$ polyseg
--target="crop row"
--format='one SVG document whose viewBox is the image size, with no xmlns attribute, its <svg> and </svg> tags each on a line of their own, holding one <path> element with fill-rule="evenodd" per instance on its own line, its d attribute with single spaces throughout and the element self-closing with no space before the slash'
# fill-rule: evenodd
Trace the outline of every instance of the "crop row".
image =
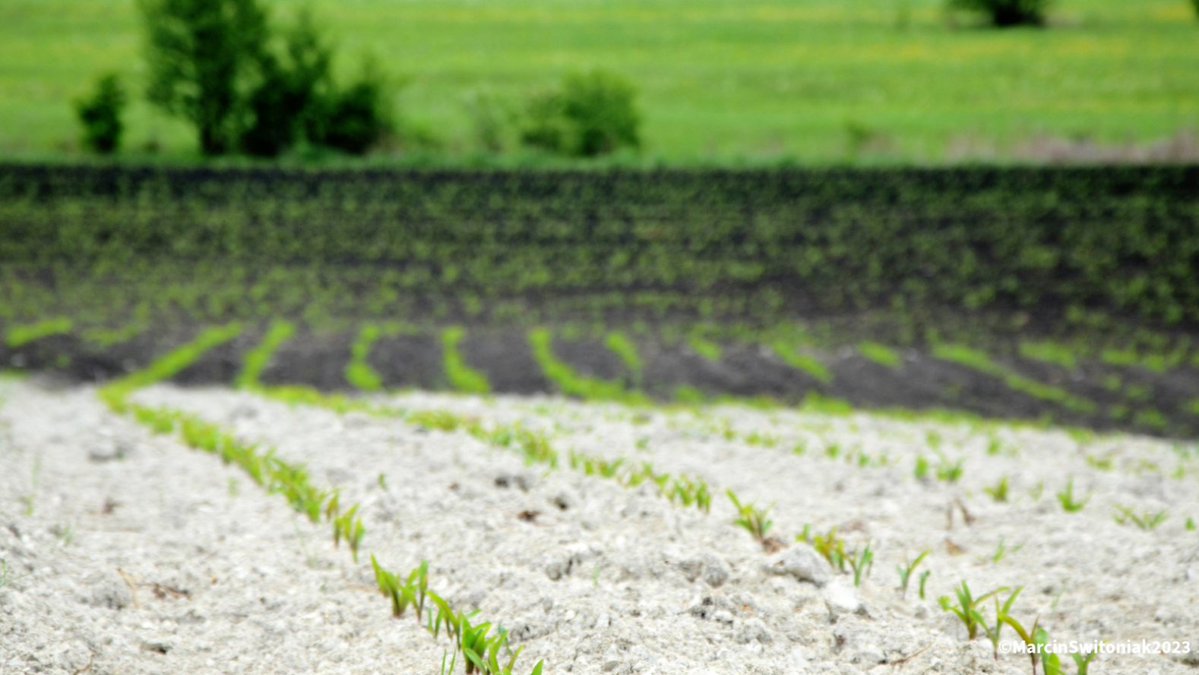
<svg viewBox="0 0 1199 675">
<path fill-rule="evenodd" d="M 111 274 L 134 261 L 243 263 L 248 273 L 285 265 L 314 267 L 322 275 L 342 275 L 347 267 L 366 266 L 362 291 L 383 285 L 453 298 L 467 292 L 484 299 L 587 291 L 689 293 L 770 289 L 781 296 L 777 310 L 829 312 L 906 303 L 978 309 L 1037 309 L 1096 308 L 1172 324 L 1193 324 L 1199 317 L 1199 236 L 1192 225 L 1199 216 L 1199 171 L 1194 168 L 873 170 L 868 171 L 646 172 L 308 172 L 0 167 L 0 221 L 5 225 L 0 261 L 26 265 L 31 278 L 55 262 Z"/>
<path fill-rule="evenodd" d="M 157 434 L 177 434 L 187 446 L 214 455 L 244 470 L 256 484 L 273 494 L 282 494 L 295 510 L 314 523 L 324 521 L 332 526 L 334 546 L 346 542 L 356 564 L 366 530 L 357 505 L 342 505 L 338 491 L 319 488 L 311 482 L 305 467 L 280 459 L 273 450 L 262 451 L 196 416 L 175 410 L 145 406 L 129 399 L 139 389 L 177 374 L 210 350 L 236 337 L 242 329 L 236 324 L 203 332 L 196 340 L 156 361 L 149 367 L 102 388 L 100 396 L 114 413 L 128 415 Z M 442 672 L 453 673 L 460 653 L 466 672 L 490 675 L 511 675 L 523 648 L 514 651 L 509 646 L 507 632 L 475 619 L 475 614 L 453 609 L 447 601 L 429 588 L 427 561 L 407 575 L 398 575 L 381 566 L 374 555 L 369 556 L 379 592 L 390 600 L 392 615 L 400 619 L 411 605 L 418 623 L 436 638 L 443 634 L 454 643 L 455 651 L 447 672 L 443 658 Z M 269 361 L 270 346 L 286 339 L 286 330 L 281 328 L 269 336 L 261 353 L 268 358 L 250 358 L 241 378 L 252 386 L 257 372 Z M 540 675 L 544 666 L 540 661 L 531 672 Z"/>
</svg>

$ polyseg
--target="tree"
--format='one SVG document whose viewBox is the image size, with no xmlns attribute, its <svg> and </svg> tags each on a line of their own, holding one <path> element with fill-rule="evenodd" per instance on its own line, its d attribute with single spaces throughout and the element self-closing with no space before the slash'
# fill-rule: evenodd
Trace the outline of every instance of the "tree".
<svg viewBox="0 0 1199 675">
<path fill-rule="evenodd" d="M 91 149 L 102 154 L 110 154 L 119 147 L 123 129 L 121 117 L 126 101 L 126 95 L 117 75 L 109 73 L 98 80 L 95 89 L 91 95 L 76 102 L 76 110 L 80 120 L 84 127 L 84 143 Z"/>
<path fill-rule="evenodd" d="M 301 10 L 294 26 L 285 34 L 285 44 L 281 57 L 265 51 L 260 58 L 260 83 L 248 96 L 249 121 L 240 138 L 241 148 L 252 155 L 273 156 L 286 150 L 302 137 L 315 142 L 325 135 L 331 102 L 335 92 L 331 74 L 332 53 L 329 47 L 323 42 L 309 13 Z"/>
<path fill-rule="evenodd" d="M 148 99 L 168 112 L 186 117 L 196 128 L 201 150 L 205 155 L 218 155 L 228 151 L 238 139 L 248 93 L 259 78 L 269 33 L 266 11 L 254 0 L 138 0 L 147 29 L 146 51 L 149 70 Z"/>
</svg>

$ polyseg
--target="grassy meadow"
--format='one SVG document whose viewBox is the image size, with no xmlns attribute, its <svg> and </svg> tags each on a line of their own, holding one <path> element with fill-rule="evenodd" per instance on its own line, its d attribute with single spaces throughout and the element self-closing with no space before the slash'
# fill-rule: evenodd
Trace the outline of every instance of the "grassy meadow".
<svg viewBox="0 0 1199 675">
<path fill-rule="evenodd" d="M 566 71 L 603 67 L 632 79 L 642 92 L 644 160 L 683 165 L 794 161 L 819 164 L 852 161 L 934 164 L 964 160 L 1036 160 L 1034 145 L 1049 138 L 1131 148 L 1193 134 L 1199 127 L 1199 22 L 1187 0 L 1062 0 L 1054 6 L 1047 29 L 988 30 L 946 13 L 940 0 L 489 0 L 316 0 L 311 4 L 340 46 L 340 69 L 350 71 L 362 52 L 376 55 L 389 73 L 408 82 L 396 99 L 409 124 L 434 139 L 436 156 L 450 161 L 478 154 L 469 102 L 481 98 L 496 106 L 518 108 L 527 95 L 554 84 Z M 44 159 L 79 154 L 79 130 L 69 101 L 85 92 L 101 72 L 117 71 L 136 89 L 128 114 L 127 153 L 142 157 L 156 152 L 180 160 L 197 154 L 187 126 L 150 108 L 141 97 L 142 58 L 139 20 L 134 0 L 8 0 L 0 5 L 0 156 Z M 285 15 L 287 3 L 276 3 L 276 14 Z"/>
</svg>

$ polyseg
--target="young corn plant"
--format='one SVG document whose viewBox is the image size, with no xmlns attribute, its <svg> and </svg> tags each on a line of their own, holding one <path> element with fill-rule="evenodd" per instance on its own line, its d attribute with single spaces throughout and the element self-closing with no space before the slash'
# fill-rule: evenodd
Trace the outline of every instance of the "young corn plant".
<svg viewBox="0 0 1199 675">
<path fill-rule="evenodd" d="M 844 540 L 838 537 L 835 527 L 825 534 L 813 534 L 810 525 L 805 525 L 803 532 L 797 537 L 797 541 L 801 541 L 810 545 L 833 567 L 841 572 L 846 572 L 848 563 Z"/>
<path fill-rule="evenodd" d="M 1008 624 L 1008 620 L 1011 615 L 1011 609 L 1024 587 L 1017 587 L 1001 605 L 997 594 L 995 598 L 995 606 L 996 616 L 994 625 L 990 626 L 984 625 L 985 632 L 993 647 L 993 655 L 996 661 L 999 656 L 999 644 L 1001 640 L 1003 627 Z"/>
<path fill-rule="evenodd" d="M 948 483 L 955 483 L 959 481 L 964 473 L 963 465 L 964 461 L 960 459 L 955 462 L 949 462 L 947 458 L 941 457 L 940 461 L 936 470 L 936 476 L 938 480 Z"/>
<path fill-rule="evenodd" d="M 1074 489 L 1074 480 L 1071 478 L 1064 489 L 1056 494 L 1060 504 L 1065 511 L 1069 513 L 1076 513 L 1082 510 L 1086 506 L 1090 499 L 1090 494 L 1080 499 L 1075 496 Z"/>
<path fill-rule="evenodd" d="M 1006 503 L 1009 498 L 1010 483 L 1009 479 L 1006 475 L 995 485 L 991 487 L 983 487 L 984 491 L 991 496 L 994 501 L 1000 503 Z"/>
<path fill-rule="evenodd" d="M 742 503 L 731 489 L 725 492 L 739 514 L 733 523 L 749 532 L 763 546 L 767 546 L 767 537 L 773 523 L 769 518 L 769 509 L 760 509 L 752 504 Z"/>
<path fill-rule="evenodd" d="M 360 543 L 365 533 L 365 528 L 361 519 L 356 517 L 359 507 L 355 505 L 347 511 L 334 518 L 333 540 L 335 547 L 339 547 L 343 539 L 350 547 L 354 562 L 357 562 Z"/>
<path fill-rule="evenodd" d="M 931 550 L 925 550 L 906 565 L 898 565 L 897 568 L 900 578 L 900 583 L 901 597 L 905 597 L 908 589 L 912 574 L 921 563 L 931 554 Z"/>
<path fill-rule="evenodd" d="M 874 554 L 870 544 L 868 542 L 863 550 L 849 557 L 848 561 L 853 573 L 855 587 L 860 587 L 865 578 L 868 576 L 873 563 Z"/>
<path fill-rule="evenodd" d="M 1146 531 L 1152 531 L 1161 525 L 1167 518 L 1167 513 L 1164 511 L 1137 513 L 1130 508 L 1125 506 L 1118 506 L 1116 515 L 1113 517 L 1116 523 L 1122 525 L 1134 525 L 1140 529 Z"/>
<path fill-rule="evenodd" d="M 988 599 L 1006 590 L 1002 588 L 991 591 L 975 598 L 968 584 L 964 580 L 959 588 L 955 590 L 956 607 L 949 596 L 940 596 L 938 603 L 944 611 L 953 613 L 964 625 L 970 640 L 974 640 L 986 626 L 986 621 L 978 608 Z"/>
</svg>

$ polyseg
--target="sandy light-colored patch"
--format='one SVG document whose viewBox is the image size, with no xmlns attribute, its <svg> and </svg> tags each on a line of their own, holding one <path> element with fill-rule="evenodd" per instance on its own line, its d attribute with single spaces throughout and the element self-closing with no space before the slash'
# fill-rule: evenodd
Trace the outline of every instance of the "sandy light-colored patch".
<svg viewBox="0 0 1199 675">
<path fill-rule="evenodd" d="M 837 417 L 731 407 L 685 411 L 574 403 L 552 398 L 476 398 L 415 393 L 378 400 L 407 409 L 446 409 L 491 425 L 518 424 L 543 431 L 557 450 L 652 463 L 657 470 L 706 480 L 715 495 L 711 514 L 670 504 L 649 484 L 633 489 L 562 467 L 553 472 L 461 432 L 425 431 L 400 421 L 292 407 L 242 392 L 154 387 L 135 396 L 142 403 L 186 410 L 308 467 L 314 484 L 339 488 L 346 503 L 360 503 L 367 531 L 362 547 L 398 571 L 430 561 L 430 585 L 453 604 L 503 625 L 525 650 L 519 673 L 544 658 L 547 673 L 1029 673 L 1027 657 L 993 654 L 986 638 L 969 641 L 960 622 L 937 605 L 964 580 L 977 592 L 1024 586 L 1013 613 L 1029 626 L 1037 619 L 1058 641 L 1190 640 L 1199 651 L 1199 533 L 1187 528 L 1187 518 L 1199 518 L 1199 465 L 1193 445 L 1123 436 L 1081 440 L 1063 432 L 896 421 L 864 415 Z M 8 384 L 0 412 L 0 554 L 10 571 L 0 594 L 0 671 L 22 672 L 252 672 L 438 672 L 446 640 L 436 641 L 410 620 L 394 621 L 377 595 L 367 558 L 356 564 L 319 529 L 218 461 L 107 414 L 87 388 L 47 391 L 34 384 Z M 860 588 L 795 538 L 807 525 L 812 534 L 836 529 L 851 553 L 870 545 L 876 557 Z M 1092 673 L 1195 673 L 1199 658 L 1176 656 L 1104 655 Z M 725 489 L 770 510 L 773 532 L 787 547 L 771 555 L 737 526 Z M 926 596 L 920 599 L 915 578 L 901 595 L 896 568 L 926 549 Z M 1166 513 L 1165 522 L 1151 531 L 1115 521 L 1122 506 L 1137 514 Z M 1071 481 L 1085 508 L 1068 514 L 1055 496 Z M 1008 478 L 1008 501 L 998 503 L 987 491 Z M 936 473 L 960 462 L 960 478 L 940 481 Z M 917 458 L 928 461 L 929 475 L 915 477 Z"/>
</svg>

